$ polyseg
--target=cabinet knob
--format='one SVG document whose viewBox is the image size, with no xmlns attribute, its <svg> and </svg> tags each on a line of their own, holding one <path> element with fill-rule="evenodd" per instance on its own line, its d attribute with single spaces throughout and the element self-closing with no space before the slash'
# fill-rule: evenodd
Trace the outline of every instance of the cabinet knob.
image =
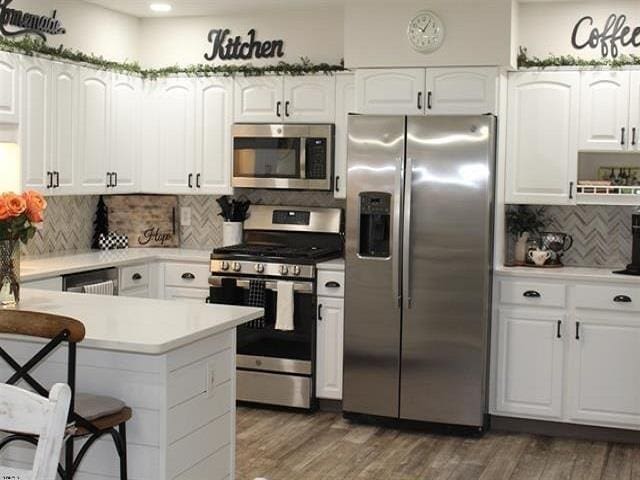
<svg viewBox="0 0 640 480">
<path fill-rule="evenodd" d="M 185 280 L 195 280 L 195 275 L 189 272 L 187 272 L 182 274 L 181 278 Z"/>
<path fill-rule="evenodd" d="M 527 298 L 540 298 L 541 296 L 542 295 L 538 292 L 534 290 L 528 290 L 523 293 L 523 296 Z"/>
<path fill-rule="evenodd" d="M 614 297 L 613 301 L 617 303 L 632 303 L 632 298 L 626 295 L 618 295 Z"/>
<path fill-rule="evenodd" d="M 337 282 L 333 281 L 328 281 L 330 282 L 325 283 L 325 287 L 328 288 L 339 288 L 340 286 L 341 285 Z"/>
</svg>

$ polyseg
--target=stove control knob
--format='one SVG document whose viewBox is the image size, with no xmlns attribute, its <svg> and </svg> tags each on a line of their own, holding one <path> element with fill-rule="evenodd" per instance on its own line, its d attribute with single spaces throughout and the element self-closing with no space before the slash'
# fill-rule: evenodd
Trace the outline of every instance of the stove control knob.
<svg viewBox="0 0 640 480">
<path fill-rule="evenodd" d="M 229 263 L 226 261 L 222 261 L 220 267 L 222 271 L 227 271 L 229 268 Z"/>
<path fill-rule="evenodd" d="M 241 268 L 241 264 L 238 262 L 234 262 L 232 267 L 234 272 L 240 272 Z"/>
<path fill-rule="evenodd" d="M 263 273 L 265 268 L 263 264 L 256 264 L 255 267 L 255 271 L 258 273 Z"/>
<path fill-rule="evenodd" d="M 281 265 L 279 269 L 280 274 L 283 275 L 287 275 L 289 271 L 287 265 Z"/>
<path fill-rule="evenodd" d="M 294 265 L 296 266 L 293 266 L 293 275 L 295 276 L 299 276 L 301 272 L 301 268 L 298 265 Z"/>
</svg>

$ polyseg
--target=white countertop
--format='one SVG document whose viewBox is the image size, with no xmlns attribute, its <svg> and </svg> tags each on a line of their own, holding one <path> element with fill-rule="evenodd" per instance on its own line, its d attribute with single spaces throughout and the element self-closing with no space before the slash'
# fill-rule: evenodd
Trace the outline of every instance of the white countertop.
<svg viewBox="0 0 640 480">
<path fill-rule="evenodd" d="M 323 262 L 317 264 L 317 268 L 320 270 L 324 270 L 343 271 L 345 270 L 345 263 L 344 258 L 337 258 L 339 259 L 334 259 Z"/>
<path fill-rule="evenodd" d="M 553 268 L 514 267 L 499 266 L 495 269 L 495 273 L 501 276 L 536 278 L 555 280 L 594 281 L 603 281 L 609 283 L 621 283 L 632 284 L 640 286 L 640 276 L 633 276 L 617 274 L 612 273 L 615 270 L 621 270 L 625 267 L 611 268 L 571 267 Z"/>
<path fill-rule="evenodd" d="M 234 328 L 239 325 L 260 317 L 264 314 L 263 309 L 257 308 L 169 301 L 165 300 L 93 295 L 27 289 L 21 290 L 21 301 L 17 309 L 23 311 L 34 311 L 67 316 L 81 321 L 85 325 L 86 337 L 78 346 L 98 349 L 147 354 L 162 354 L 218 333 Z"/>
<path fill-rule="evenodd" d="M 21 281 L 27 281 L 36 280 L 90 270 L 113 267 L 141 262 L 156 261 L 167 261 L 206 262 L 210 260 L 211 250 L 193 250 L 177 248 L 130 248 L 126 249 L 67 254 L 58 254 L 46 257 L 23 257 L 21 264 Z"/>
</svg>

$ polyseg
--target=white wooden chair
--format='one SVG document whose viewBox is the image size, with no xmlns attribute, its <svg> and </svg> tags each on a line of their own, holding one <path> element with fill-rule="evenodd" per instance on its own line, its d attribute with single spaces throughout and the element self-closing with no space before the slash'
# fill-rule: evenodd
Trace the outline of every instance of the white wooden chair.
<svg viewBox="0 0 640 480">
<path fill-rule="evenodd" d="M 12 432 L 17 432 L 38 436 L 38 442 L 35 454 L 32 470 L 21 470 L 0 465 L 0 478 L 7 478 L 23 480 L 55 480 L 67 423 L 68 413 L 71 397 L 71 390 L 67 384 L 55 384 L 50 392 L 49 399 L 11 385 L 0 384 L 0 430 Z"/>
</svg>

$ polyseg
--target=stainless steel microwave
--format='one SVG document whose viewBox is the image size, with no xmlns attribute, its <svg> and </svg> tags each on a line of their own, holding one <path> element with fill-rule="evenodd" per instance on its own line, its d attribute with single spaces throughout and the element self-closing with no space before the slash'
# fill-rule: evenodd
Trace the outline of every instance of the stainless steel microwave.
<svg viewBox="0 0 640 480">
<path fill-rule="evenodd" d="M 330 124 L 234 124 L 233 129 L 233 169 L 232 186 L 239 187 L 277 189 L 322 190 L 332 191 L 334 147 L 334 125 Z"/>
</svg>

